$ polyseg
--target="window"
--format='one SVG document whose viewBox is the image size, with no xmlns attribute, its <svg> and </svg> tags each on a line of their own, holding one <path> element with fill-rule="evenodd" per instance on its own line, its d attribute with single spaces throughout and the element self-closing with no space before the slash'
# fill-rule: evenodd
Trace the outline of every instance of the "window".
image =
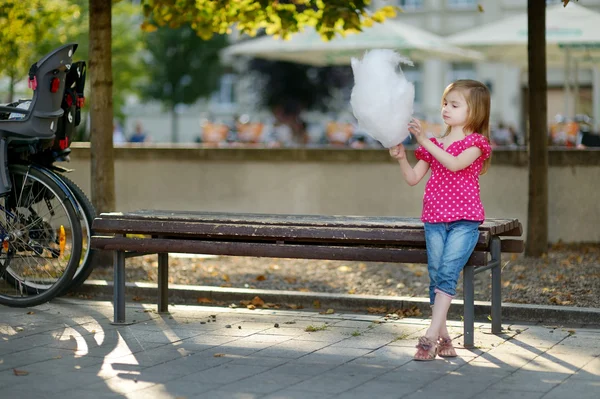
<svg viewBox="0 0 600 399">
<path fill-rule="evenodd" d="M 447 0 L 448 7 L 450 8 L 457 9 L 461 9 L 474 8 L 478 5 L 476 0 Z"/>
<path fill-rule="evenodd" d="M 220 79 L 219 89 L 211 96 L 213 101 L 219 104 L 224 105 L 228 105 L 234 103 L 235 97 L 234 92 L 234 88 L 236 77 L 234 74 L 223 74 Z"/>
<path fill-rule="evenodd" d="M 402 66 L 404 75 L 409 82 L 413 83 L 415 92 L 414 104 L 414 108 L 415 112 L 419 112 L 422 99 L 422 73 L 421 68 L 416 63 L 414 67 Z"/>
<path fill-rule="evenodd" d="M 463 79 L 468 79 L 477 80 L 477 74 L 474 68 L 474 65 L 470 63 L 452 63 L 451 69 L 448 73 L 448 84 L 456 80 Z"/>
<path fill-rule="evenodd" d="M 423 0 L 398 0 L 398 6 L 404 10 L 415 10 L 422 9 L 423 7 Z"/>
</svg>

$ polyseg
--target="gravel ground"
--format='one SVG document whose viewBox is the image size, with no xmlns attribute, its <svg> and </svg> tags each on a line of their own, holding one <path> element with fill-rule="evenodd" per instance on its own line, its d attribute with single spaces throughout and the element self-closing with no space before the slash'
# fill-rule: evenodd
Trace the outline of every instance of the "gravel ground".
<svg viewBox="0 0 600 399">
<path fill-rule="evenodd" d="M 169 282 L 177 284 L 302 291 L 311 292 L 422 297 L 428 297 L 428 277 L 426 265 L 287 259 L 240 257 L 214 257 L 180 256 L 173 254 L 170 258 Z M 563 245 L 559 243 L 553 246 L 545 257 L 539 259 L 527 258 L 521 255 L 509 255 L 502 258 L 503 302 L 588 307 L 600 307 L 599 293 L 600 283 L 600 244 Z M 157 282 L 157 257 L 153 255 L 127 259 L 127 281 Z M 489 301 L 491 297 L 490 272 L 476 274 L 475 289 L 475 300 Z M 112 267 L 96 269 L 89 279 L 112 280 Z M 459 282 L 457 296 L 462 297 L 462 277 Z"/>
</svg>

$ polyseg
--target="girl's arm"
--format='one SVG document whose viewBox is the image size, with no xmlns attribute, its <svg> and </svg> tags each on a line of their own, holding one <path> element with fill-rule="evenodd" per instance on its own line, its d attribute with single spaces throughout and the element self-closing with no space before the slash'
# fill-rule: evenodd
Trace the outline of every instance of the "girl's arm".
<svg viewBox="0 0 600 399">
<path fill-rule="evenodd" d="M 414 168 L 411 167 L 406 157 L 404 146 L 401 144 L 396 146 L 389 149 L 390 155 L 398 160 L 404 178 L 407 183 L 411 186 L 418 184 L 422 179 L 429 169 L 429 163 L 422 160 L 418 161 Z"/>
<path fill-rule="evenodd" d="M 414 118 L 409 124 L 409 130 L 416 138 L 418 143 L 422 146 L 434 157 L 449 170 L 453 172 L 456 172 L 466 168 L 472 164 L 476 159 L 482 155 L 482 151 L 477 147 L 470 147 L 457 156 L 455 156 L 447 152 L 428 139 L 425 134 L 421 129 L 420 122 Z"/>
<path fill-rule="evenodd" d="M 470 166 L 476 159 L 482 155 L 482 151 L 477 147 L 471 147 L 465 150 L 457 156 L 452 155 L 436 145 L 432 141 L 425 139 L 424 141 L 419 143 L 433 156 L 443 165 L 452 172 L 457 172 Z"/>
</svg>

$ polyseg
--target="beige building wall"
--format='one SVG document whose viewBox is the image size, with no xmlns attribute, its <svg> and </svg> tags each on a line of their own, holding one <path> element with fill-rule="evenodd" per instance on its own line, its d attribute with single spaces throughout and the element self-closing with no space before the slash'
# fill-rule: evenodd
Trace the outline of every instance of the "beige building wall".
<svg viewBox="0 0 600 399">
<path fill-rule="evenodd" d="M 116 196 L 116 211 L 148 209 L 307 214 L 370 215 L 420 217 L 424 182 L 414 187 L 405 185 L 398 166 L 384 150 L 314 149 L 277 149 L 119 148 L 115 150 Z M 600 172 L 600 152 L 588 151 L 551 151 L 549 174 L 549 241 L 581 242 L 585 241 L 600 242 L 600 215 L 598 179 Z M 526 165 L 527 155 L 524 151 L 496 151 L 491 170 L 481 178 L 482 197 L 488 217 L 505 218 L 518 218 L 526 228 L 528 199 L 528 169 Z M 86 193 L 90 194 L 90 171 L 89 150 L 85 148 L 74 148 L 71 163 L 64 165 L 76 170 L 69 175 Z"/>
</svg>

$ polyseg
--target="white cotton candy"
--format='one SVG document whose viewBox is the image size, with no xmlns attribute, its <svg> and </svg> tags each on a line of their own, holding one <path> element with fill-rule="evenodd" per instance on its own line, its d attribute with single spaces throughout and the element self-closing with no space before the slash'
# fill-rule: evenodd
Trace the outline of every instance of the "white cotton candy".
<svg viewBox="0 0 600 399">
<path fill-rule="evenodd" d="M 361 128 L 385 147 L 389 148 L 401 143 L 409 136 L 408 125 L 412 117 L 414 97 L 414 87 L 412 83 L 407 81 L 400 67 L 400 62 L 413 66 L 412 61 L 399 55 L 395 51 L 384 49 L 368 50 L 361 60 L 354 58 L 350 59 L 354 77 L 354 86 L 352 90 L 350 104 Z"/>
</svg>

